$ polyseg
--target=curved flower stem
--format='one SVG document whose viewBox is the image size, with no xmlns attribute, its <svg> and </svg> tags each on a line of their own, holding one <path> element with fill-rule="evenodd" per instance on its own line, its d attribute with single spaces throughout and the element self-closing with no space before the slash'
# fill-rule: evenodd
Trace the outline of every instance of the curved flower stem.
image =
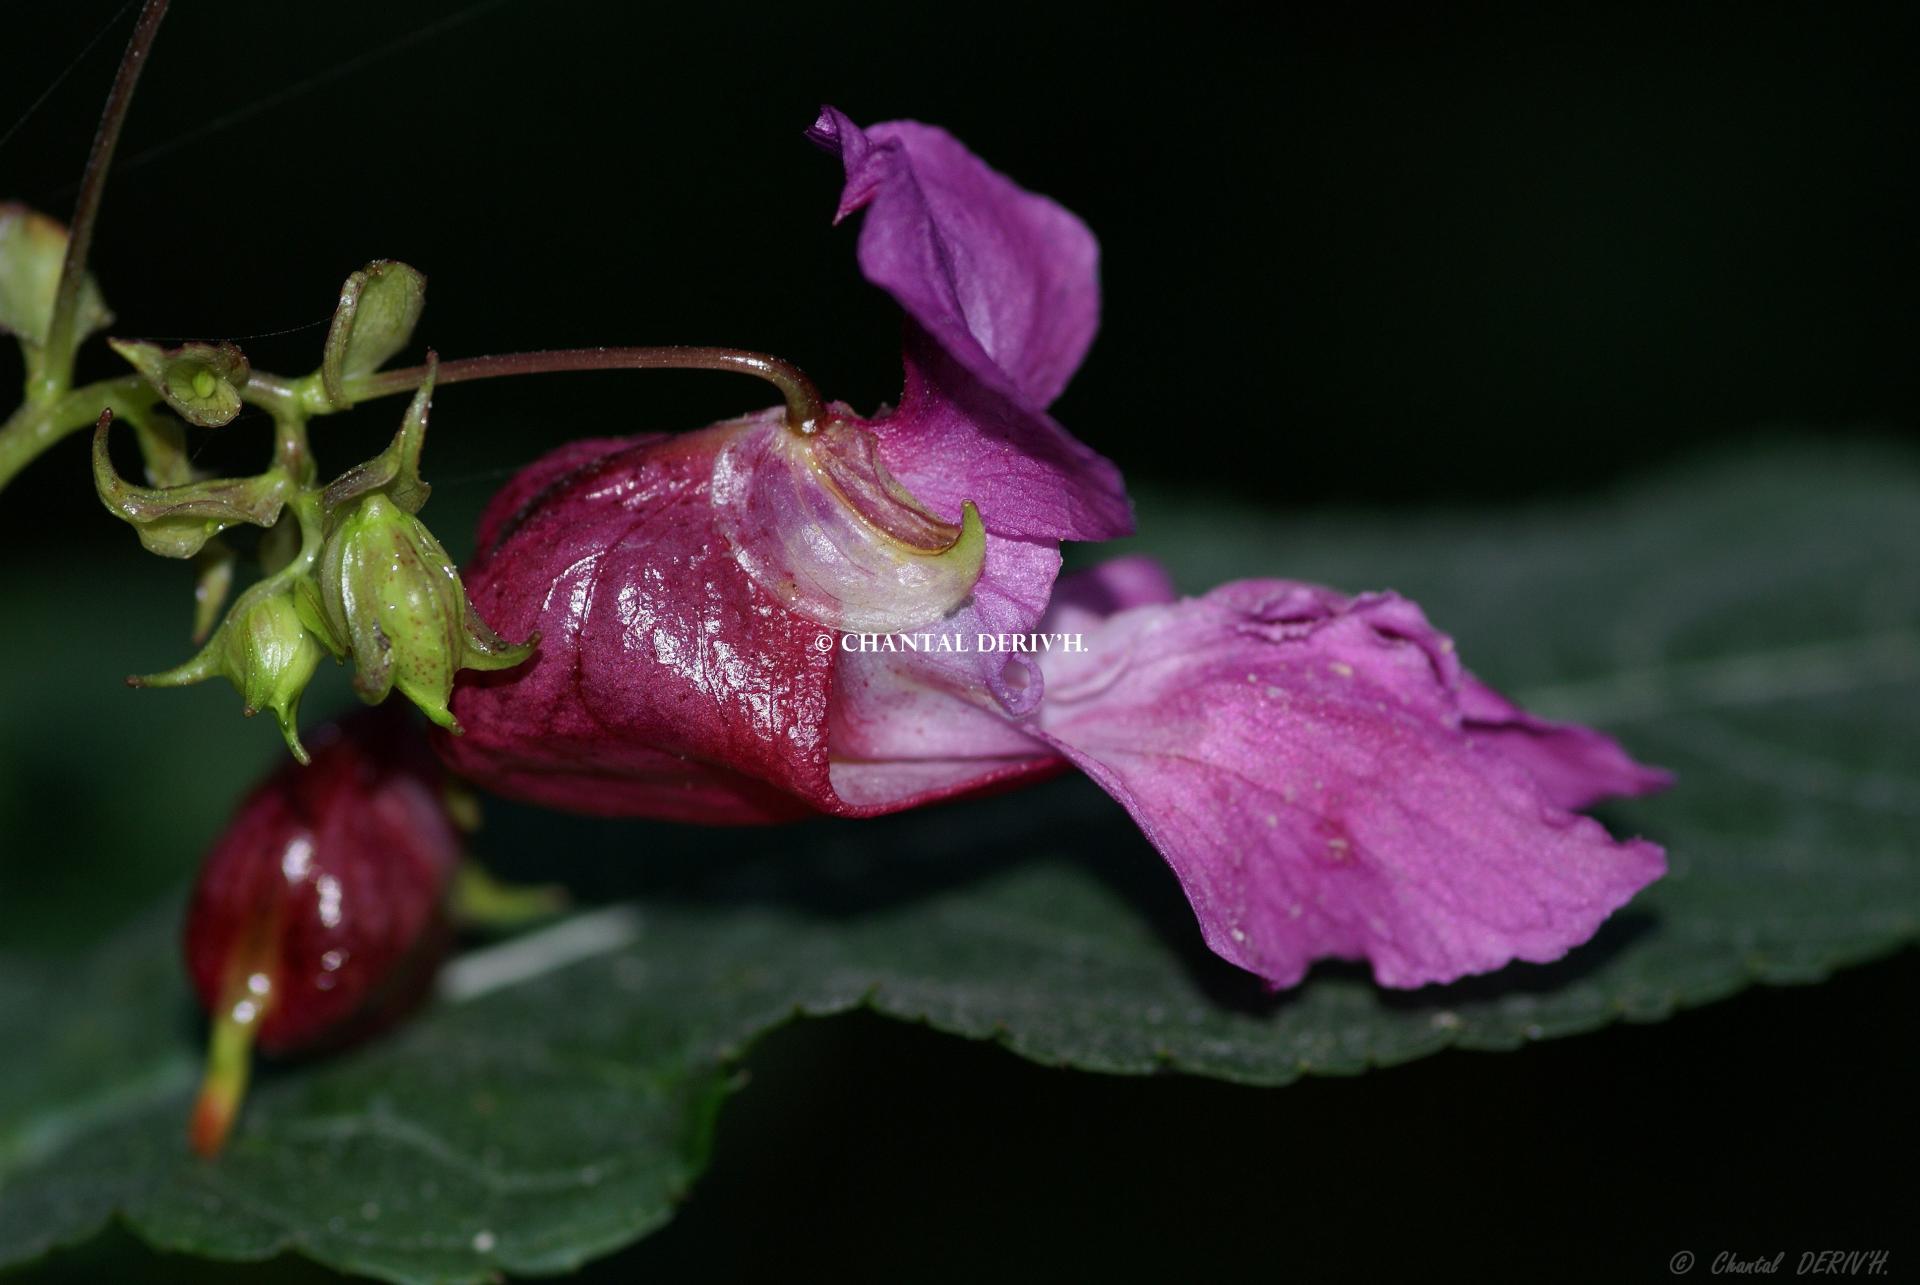
<svg viewBox="0 0 1920 1285">
<path fill-rule="evenodd" d="M 170 0 L 146 0 L 110 91 L 84 170 L 45 344 L 45 365 L 41 373 L 41 396 L 52 397 L 65 389 L 71 379 L 73 359 L 73 333 L 92 239 L 106 179 L 132 97 Z"/>
<path fill-rule="evenodd" d="M 27 402 L 0 424 L 0 490 L 4 490 L 12 478 L 48 448 L 71 433 L 94 425 L 102 409 L 113 409 L 117 417 L 135 419 L 143 415 L 159 400 L 144 379 L 136 375 L 100 381 L 77 389 L 51 401 Z"/>
<path fill-rule="evenodd" d="M 748 351 L 715 347 L 655 346 L 651 347 L 601 347 L 492 355 L 440 362 L 437 367 L 436 386 L 500 376 L 621 369 L 696 369 L 739 372 L 757 377 L 777 387 L 786 402 L 788 427 L 797 434 L 812 434 L 825 422 L 826 410 L 818 392 L 803 371 L 782 359 Z M 348 381 L 348 391 L 357 399 L 414 391 L 427 376 L 427 367 L 419 366 L 389 371 Z"/>
<path fill-rule="evenodd" d="M 786 402 L 788 429 L 803 436 L 817 432 L 828 420 L 825 405 L 808 376 L 783 359 L 742 350 L 710 347 L 655 346 L 550 350 L 486 356 L 439 362 L 436 385 L 513 375 L 627 369 L 698 369 L 739 372 L 759 377 L 778 389 Z M 0 491 L 24 467 L 62 437 L 93 424 L 102 409 L 111 408 L 118 417 L 131 418 L 159 401 L 143 377 L 131 375 L 92 383 L 48 401 L 29 401 L 0 425 Z M 317 375 L 294 380 L 255 369 L 242 390 L 244 400 L 269 411 L 283 427 L 289 422 L 342 409 L 328 402 Z M 427 367 L 417 365 L 349 380 L 348 390 L 355 400 L 413 392 L 426 377 Z"/>
</svg>

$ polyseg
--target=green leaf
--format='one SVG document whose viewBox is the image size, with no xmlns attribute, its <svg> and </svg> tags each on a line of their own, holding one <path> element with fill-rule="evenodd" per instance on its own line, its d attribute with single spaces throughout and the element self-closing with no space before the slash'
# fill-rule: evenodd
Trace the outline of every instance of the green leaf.
<svg viewBox="0 0 1920 1285">
<path fill-rule="evenodd" d="M 243 352 L 233 343 L 190 343 L 170 349 L 144 341 L 109 340 L 112 349 L 130 363 L 179 416 L 200 427 L 219 427 L 231 422 L 243 406 L 241 391 L 250 375 L 250 366 Z"/>
<path fill-rule="evenodd" d="M 1920 487 L 1913 458 L 1819 446 L 1678 474 L 1615 499 L 1484 517 L 1274 519 L 1218 505 L 1144 499 L 1140 523 L 1189 589 L 1237 574 L 1285 572 L 1359 587 L 1391 584 L 1421 599 L 1482 675 L 1552 712 L 1597 720 L 1681 777 L 1673 793 L 1608 812 L 1615 830 L 1645 832 L 1669 846 L 1674 871 L 1564 961 L 1411 993 L 1382 993 L 1355 967 L 1320 967 L 1301 988 L 1276 996 L 1207 953 L 1171 878 L 1113 805 L 1085 782 L 876 821 L 737 833 L 566 820 L 516 808 L 491 809 L 483 847 L 548 878 L 563 851 L 577 892 L 621 900 L 456 961 L 432 1010 L 378 1044 L 263 1076 L 228 1154 L 212 1165 L 190 1160 L 181 1141 L 198 1037 L 174 962 L 174 909 L 163 907 L 84 961 L 0 960 L 0 1039 L 17 1052 L 0 1071 L 0 1264 L 89 1236 L 115 1212 L 155 1246 L 246 1259 L 291 1249 L 333 1266 L 396 1280 L 482 1280 L 490 1271 L 557 1272 L 662 1223 L 700 1169 L 734 1063 L 751 1040 L 795 1016 L 867 1007 L 1063 1065 L 1128 1074 L 1171 1069 L 1263 1085 L 1402 1062 L 1447 1047 L 1507 1049 L 1623 1019 L 1653 1020 L 1760 980 L 1797 983 L 1912 942 L 1920 931 L 1920 553 L 1912 537 Z"/>
<path fill-rule="evenodd" d="M 331 401 L 340 408 L 352 404 L 345 384 L 350 377 L 374 372 L 407 345 L 424 307 L 426 276 L 406 264 L 391 260 L 376 260 L 345 280 L 324 347 L 322 382 Z"/>
</svg>

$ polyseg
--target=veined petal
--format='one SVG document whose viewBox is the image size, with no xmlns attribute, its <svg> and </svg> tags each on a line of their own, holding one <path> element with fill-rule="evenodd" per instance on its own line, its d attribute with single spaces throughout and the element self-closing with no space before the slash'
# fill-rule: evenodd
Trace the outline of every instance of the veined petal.
<svg viewBox="0 0 1920 1285">
<path fill-rule="evenodd" d="M 906 384 L 899 407 L 866 424 L 879 440 L 882 460 L 922 503 L 940 515 L 957 514 L 964 499 L 976 501 L 989 533 L 1019 537 L 1100 541 L 1132 534 L 1132 509 L 1117 467 L 1073 437 L 1044 411 L 1029 410 L 974 382 L 970 374 L 926 336 L 910 327 L 904 353 Z"/>
<path fill-rule="evenodd" d="M 531 662 L 503 673 L 462 675 L 452 705 L 467 735 L 435 737 L 439 752 L 455 769 L 494 792 L 568 810 L 718 824 L 781 820 L 818 811 L 868 816 L 1061 770 L 1059 755 L 1020 731 L 1004 712 L 1030 709 L 1041 693 L 1038 669 L 1006 679 L 1007 658 L 974 654 L 898 657 L 840 651 L 838 632 L 797 615 L 739 565 L 711 500 L 717 458 L 743 434 L 780 420 L 776 413 L 678 437 L 645 437 L 562 448 L 523 471 L 482 516 L 479 552 L 464 578 L 475 607 L 510 636 L 539 631 L 542 642 Z M 980 577 L 964 604 L 926 629 L 962 635 L 1031 630 L 1044 612 L 1061 557 L 1053 543 L 990 537 Z"/>
<path fill-rule="evenodd" d="M 620 438 L 587 438 L 574 440 L 556 447 L 520 470 L 489 500 L 479 519 L 475 534 L 475 546 L 482 555 L 511 535 L 518 524 L 535 510 L 548 493 L 564 489 L 572 474 L 578 471 L 589 471 L 610 454 L 667 440 L 668 434 L 656 433 Z"/>
<path fill-rule="evenodd" d="M 716 456 L 712 490 L 717 524 L 746 572 L 792 611 L 835 630 L 893 633 L 931 624 L 965 601 L 981 575 L 987 538 L 978 511 L 967 502 L 956 525 L 928 513 L 881 465 L 873 436 L 854 422 L 836 418 L 815 434 L 797 435 L 776 414 L 738 431 Z"/>
<path fill-rule="evenodd" d="M 1461 686 L 1461 710 L 1466 726 L 1477 740 L 1495 745 L 1502 755 L 1523 765 L 1555 805 L 1572 810 L 1583 809 L 1608 798 L 1637 796 L 1658 791 L 1673 785 L 1672 773 L 1634 761 L 1614 739 L 1586 726 L 1544 720 L 1525 711 L 1468 673 Z"/>
<path fill-rule="evenodd" d="M 975 687 L 965 686 L 965 678 L 925 656 L 847 653 L 837 657 L 829 716 L 829 780 L 844 813 L 874 815 L 1051 775 L 1065 768 L 1065 761 L 1005 715 Z"/>
<path fill-rule="evenodd" d="M 943 129 L 913 121 L 885 122 L 863 130 L 835 108 L 825 107 L 808 136 L 841 158 L 847 177 L 835 222 L 868 208 L 857 249 L 862 270 L 982 383 L 1033 409 L 1043 409 L 1058 396 L 1077 369 L 1099 327 L 1098 243 L 1082 221 L 1052 200 L 1021 188 L 988 166 Z"/>
<path fill-rule="evenodd" d="M 990 533 L 1032 538 L 1103 540 L 1131 533 L 1133 519 L 1120 475 L 1111 463 L 1075 439 L 1045 412 L 1079 364 L 1098 326 L 1098 244 L 1079 219 L 1047 198 L 1025 191 L 991 169 L 944 131 L 914 122 L 889 122 L 864 130 L 828 107 L 809 134 L 842 159 L 847 175 L 838 217 L 866 208 L 858 252 L 863 274 L 894 297 L 909 316 L 905 388 L 899 409 L 871 423 L 886 465 L 922 502 L 951 523 L 967 498 L 977 503 Z"/>
<path fill-rule="evenodd" d="M 1316 958 L 1369 959 L 1381 984 L 1407 988 L 1494 969 L 1514 959 L 1550 961 L 1590 937 L 1602 920 L 1665 869 L 1661 849 L 1645 841 L 1614 842 L 1595 821 L 1566 812 L 1523 757 L 1465 727 L 1451 647 L 1410 604 L 1389 594 L 1350 599 L 1315 586 L 1249 580 L 1226 585 L 1199 599 L 1121 611 L 1087 639 L 1085 653 L 1055 653 L 1046 660 L 1050 691 L 1034 729 L 1124 804 L 1179 876 L 1211 948 L 1279 987 L 1296 983 Z"/>
</svg>

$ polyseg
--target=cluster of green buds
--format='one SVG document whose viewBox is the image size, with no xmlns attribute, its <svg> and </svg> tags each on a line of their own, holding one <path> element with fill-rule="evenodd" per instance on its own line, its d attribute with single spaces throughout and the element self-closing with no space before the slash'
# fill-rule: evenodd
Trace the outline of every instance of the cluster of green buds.
<svg viewBox="0 0 1920 1285">
<path fill-rule="evenodd" d="M 453 562 L 417 515 L 430 493 L 419 471 L 437 362 L 430 356 L 399 430 L 383 452 L 322 485 L 308 445 L 307 419 L 349 407 L 379 369 L 407 344 L 423 306 L 425 277 L 404 264 L 380 260 L 348 278 L 330 328 L 320 369 L 298 381 L 256 373 L 233 344 L 191 344 L 169 349 L 146 343 L 113 341 L 158 399 L 189 424 L 218 429 L 251 403 L 270 412 L 277 430 L 270 467 L 251 478 L 205 478 L 193 475 L 179 424 L 122 409 L 138 431 L 151 485 L 136 485 L 117 473 L 108 448 L 114 408 L 102 412 L 94 430 L 95 487 L 108 510 L 132 524 L 150 552 L 198 562 L 196 640 L 205 644 L 196 656 L 172 670 L 128 679 L 135 686 L 181 686 L 223 675 L 240 692 L 247 715 L 271 710 L 296 758 L 307 760 L 297 728 L 298 705 L 324 654 L 353 664 L 355 691 L 373 705 L 397 688 L 440 726 L 460 731 L 447 706 L 457 670 L 510 668 L 528 658 L 535 640 L 513 646 L 495 635 L 472 608 Z M 220 616 L 233 582 L 237 555 L 221 533 L 240 525 L 262 528 L 257 554 L 264 574 Z"/>
</svg>

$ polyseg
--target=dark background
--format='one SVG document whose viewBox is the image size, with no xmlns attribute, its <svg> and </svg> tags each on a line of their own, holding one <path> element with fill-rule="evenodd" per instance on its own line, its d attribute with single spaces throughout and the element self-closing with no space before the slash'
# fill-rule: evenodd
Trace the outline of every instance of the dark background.
<svg viewBox="0 0 1920 1285">
<path fill-rule="evenodd" d="M 863 121 L 910 115 L 947 125 L 995 165 L 1082 213 L 1105 246 L 1106 327 L 1059 416 L 1141 484 L 1228 492 L 1276 505 L 1473 503 L 1581 493 L 1781 424 L 1911 438 L 1920 422 L 1914 232 L 1920 209 L 1915 6 L 1388 7 L 1351 3 L 1250 14 L 1189 5 L 1094 13 L 1026 6 L 480 4 L 176 0 L 125 137 L 94 261 L 123 335 L 239 339 L 257 365 L 294 374 L 313 367 L 339 279 L 371 257 L 403 257 L 433 276 L 423 339 L 447 355 L 597 343 L 722 343 L 779 352 L 863 410 L 897 392 L 896 314 L 854 269 L 852 228 L 828 225 L 839 176 L 799 135 L 823 100 Z M 1454 1271 L 1501 1279 L 1662 1279 L 1673 1252 L 1779 1251 L 1892 1247 L 1894 1278 L 1912 1273 L 1911 1018 L 1920 969 L 1912 952 L 1812 991 L 1755 993 L 1698 1014 L 1497 1057 L 1449 1054 L 1391 1072 L 1264 1093 L 1199 1082 L 1078 1077 L 866 1018 L 777 1035 L 750 1063 L 755 1083 L 724 1115 L 714 1168 L 677 1224 L 616 1260 L 609 1275 L 1062 1279 L 1213 1274 L 1365 1280 Z M 451 389 L 438 397 L 428 472 L 446 540 L 513 466 L 574 435 L 692 427 L 769 401 L 756 387 L 711 374 L 581 376 Z M 131 10 L 7 1 L 0 9 L 0 131 L 0 191 L 63 216 Z M 144 556 L 93 500 L 80 441 L 53 451 L 0 504 L 6 560 L 42 556 L 60 539 Z M 398 406 L 379 404 L 316 431 L 324 464 L 350 464 L 390 433 Z M 179 1271 L 123 1243 L 58 1260 L 69 1276 Z M 244 422 L 204 444 L 204 462 L 244 467 L 267 449 Z M 34 115 L 21 114 L 103 27 L 106 34 Z"/>
</svg>

